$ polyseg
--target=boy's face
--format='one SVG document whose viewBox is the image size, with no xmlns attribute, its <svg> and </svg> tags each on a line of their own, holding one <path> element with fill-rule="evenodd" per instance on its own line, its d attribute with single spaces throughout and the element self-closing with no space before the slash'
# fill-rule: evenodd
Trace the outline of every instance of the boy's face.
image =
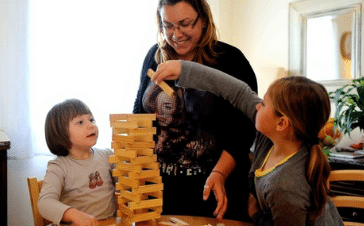
<svg viewBox="0 0 364 226">
<path fill-rule="evenodd" d="M 79 150 L 84 150 L 88 151 L 90 148 L 96 144 L 98 136 L 98 128 L 94 119 L 92 115 L 90 114 L 85 114 L 76 117 L 72 120 L 70 121 L 69 126 L 69 135 L 72 146 L 71 148 Z"/>
</svg>

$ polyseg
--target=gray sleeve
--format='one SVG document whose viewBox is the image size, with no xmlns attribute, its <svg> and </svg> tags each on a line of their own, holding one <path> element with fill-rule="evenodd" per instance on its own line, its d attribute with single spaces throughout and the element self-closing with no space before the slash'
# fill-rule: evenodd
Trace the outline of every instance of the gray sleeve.
<svg viewBox="0 0 364 226">
<path fill-rule="evenodd" d="M 262 101 L 254 91 L 252 91 L 248 85 L 242 81 L 235 78 L 221 71 L 205 66 L 201 64 L 189 61 L 182 61 L 182 69 L 180 78 L 177 82 L 178 86 L 189 88 L 199 89 L 208 91 L 218 96 L 221 96 L 228 101 L 235 107 L 242 111 L 251 121 L 255 122 L 256 105 Z"/>
<path fill-rule="evenodd" d="M 51 160 L 48 164 L 47 170 L 38 202 L 38 208 L 40 213 L 42 217 L 58 225 L 61 222 L 64 212 L 71 207 L 60 202 L 61 189 L 64 185 L 64 180 L 62 179 L 64 176 L 64 172 L 58 165 L 53 163 Z"/>
<path fill-rule="evenodd" d="M 310 205 L 310 203 L 308 199 L 294 191 L 288 190 L 281 190 L 267 196 L 267 202 L 271 203 L 271 208 L 274 225 L 280 226 L 291 225 L 305 225 L 308 212 L 307 211 Z"/>
</svg>

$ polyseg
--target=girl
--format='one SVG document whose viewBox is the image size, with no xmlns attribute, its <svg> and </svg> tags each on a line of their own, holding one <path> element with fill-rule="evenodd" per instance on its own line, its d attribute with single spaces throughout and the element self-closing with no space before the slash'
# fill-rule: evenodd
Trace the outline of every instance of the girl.
<svg viewBox="0 0 364 226">
<path fill-rule="evenodd" d="M 108 163 L 108 157 L 114 153 L 110 150 L 102 150 L 92 147 L 96 144 L 98 136 L 98 128 L 91 112 L 87 106 L 81 101 L 74 99 L 70 99 L 56 105 L 48 112 L 45 124 L 45 134 L 48 147 L 53 154 L 57 155 L 56 159 L 49 162 L 40 195 L 38 205 L 39 211 L 42 216 L 56 224 L 60 224 L 61 221 L 68 222 L 73 222 L 74 225 L 97 225 L 97 220 L 113 217 L 116 211 L 115 188 L 112 176 L 112 165 Z"/>
<path fill-rule="evenodd" d="M 343 225 L 340 215 L 328 195 L 329 191 L 328 180 L 330 172 L 330 167 L 318 142 L 318 134 L 320 130 L 328 120 L 330 115 L 330 101 L 326 90 L 322 85 L 303 77 L 287 77 L 276 81 L 270 86 L 262 101 L 245 83 L 222 72 L 196 63 L 184 61 L 171 61 L 160 65 L 152 80 L 158 83 L 165 79 L 175 79 L 179 78 L 178 85 L 183 87 L 207 90 L 225 98 L 242 111 L 253 121 L 258 132 L 256 136 L 254 158 L 250 172 L 252 192 L 249 199 L 249 214 L 257 225 L 326 225 Z"/>
<path fill-rule="evenodd" d="M 240 204 L 247 202 L 249 193 L 247 176 L 250 168 L 249 153 L 254 140 L 255 131 L 253 123 L 239 111 L 222 98 L 205 91 L 199 91 L 188 89 L 183 89 L 170 84 L 178 95 L 171 97 L 153 98 L 154 88 L 147 74 L 148 69 L 157 70 L 157 65 L 168 60 L 187 60 L 201 63 L 225 72 L 234 77 L 247 83 L 253 90 L 257 90 L 256 76 L 250 64 L 244 55 L 239 49 L 218 40 L 217 30 L 211 12 L 208 0 L 159 0 L 156 12 L 158 31 L 158 43 L 152 46 L 145 57 L 141 73 L 140 84 L 134 106 L 133 113 L 155 113 L 157 117 L 156 125 L 158 133 L 156 138 L 157 146 L 156 151 L 161 169 L 161 174 L 164 186 L 163 197 L 163 213 L 171 215 L 192 215 L 213 217 L 213 213 L 218 218 L 226 218 L 244 221 L 248 221 L 247 207 Z M 169 102 L 169 109 L 176 109 L 179 113 L 175 114 L 169 128 L 165 127 L 165 116 L 160 114 L 167 109 L 163 104 Z M 215 202 L 213 195 L 202 197 L 201 192 L 204 188 L 207 195 L 211 191 L 220 198 Z M 172 126 L 177 122 L 183 122 L 182 127 L 176 132 Z"/>
</svg>

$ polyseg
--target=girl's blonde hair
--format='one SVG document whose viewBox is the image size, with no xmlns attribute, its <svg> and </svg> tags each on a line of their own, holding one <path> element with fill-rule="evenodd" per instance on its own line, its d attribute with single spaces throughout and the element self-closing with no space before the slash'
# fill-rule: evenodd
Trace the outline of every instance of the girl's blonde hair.
<svg viewBox="0 0 364 226">
<path fill-rule="evenodd" d="M 199 43 L 196 47 L 197 51 L 194 61 L 211 66 L 217 63 L 215 59 L 219 54 L 214 50 L 214 46 L 217 42 L 217 31 L 212 17 L 211 10 L 206 0 L 160 0 L 157 10 L 158 36 L 158 49 L 155 56 L 155 59 L 158 64 L 165 62 L 169 60 L 178 60 L 177 55 L 174 49 L 167 42 L 164 38 L 162 22 L 161 14 L 160 13 L 163 6 L 167 5 L 172 6 L 180 2 L 185 2 L 191 5 L 198 14 L 199 18 L 203 21 L 204 25 L 202 34 Z"/>
<path fill-rule="evenodd" d="M 268 94 L 276 111 L 277 115 L 285 115 L 293 126 L 296 138 L 306 143 L 311 147 L 310 154 L 306 169 L 306 175 L 312 190 L 311 199 L 311 205 L 309 218 L 312 220 L 320 216 L 327 201 L 327 197 L 329 190 L 328 178 L 331 170 L 327 160 L 318 141 L 318 134 L 330 117 L 330 100 L 327 92 L 324 86 L 307 78 L 298 76 L 293 76 L 280 79 L 274 82 L 268 90 Z"/>
</svg>

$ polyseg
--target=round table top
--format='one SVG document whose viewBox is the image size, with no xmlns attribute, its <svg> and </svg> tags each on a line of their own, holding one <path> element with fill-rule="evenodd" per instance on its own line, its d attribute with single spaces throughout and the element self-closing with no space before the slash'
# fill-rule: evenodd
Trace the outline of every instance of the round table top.
<svg viewBox="0 0 364 226">
<path fill-rule="evenodd" d="M 162 215 L 160 219 L 157 219 L 157 225 L 163 226 L 168 225 L 173 225 L 171 221 L 171 218 L 176 218 L 186 223 L 191 226 L 204 226 L 209 225 L 216 226 L 220 223 L 222 223 L 221 226 L 251 226 L 255 225 L 253 223 L 243 222 L 232 220 L 223 219 L 223 222 L 219 222 L 215 219 L 217 218 L 201 217 L 196 216 L 168 215 Z M 116 218 L 113 218 L 105 220 L 99 221 L 99 226 L 113 226 L 120 225 L 116 223 Z"/>
</svg>

